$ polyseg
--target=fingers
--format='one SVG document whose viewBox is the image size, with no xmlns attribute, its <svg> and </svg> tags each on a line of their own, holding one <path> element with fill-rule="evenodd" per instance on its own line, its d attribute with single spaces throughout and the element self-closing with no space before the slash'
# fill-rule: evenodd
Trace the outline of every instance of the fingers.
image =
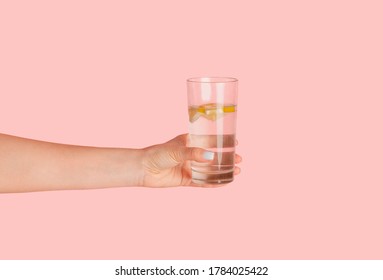
<svg viewBox="0 0 383 280">
<path fill-rule="evenodd" d="M 193 147 L 189 147 L 191 148 L 186 148 L 185 158 L 183 159 L 188 160 L 192 160 L 198 162 L 208 162 L 214 159 L 214 152 L 208 151 L 201 148 Z"/>
<path fill-rule="evenodd" d="M 179 163 L 184 161 L 187 160 L 192 160 L 198 162 L 208 162 L 214 160 L 215 154 L 215 153 L 201 148 L 193 147 L 182 147 L 184 148 L 178 150 L 177 156 L 176 158 Z M 235 154 L 234 160 L 235 164 L 238 164 L 242 162 L 242 158 L 239 154 Z"/>
<path fill-rule="evenodd" d="M 234 175 L 236 175 L 240 174 L 241 170 L 238 166 L 235 166 L 234 171 Z"/>
<path fill-rule="evenodd" d="M 214 159 L 214 153 L 203 149 L 202 148 L 192 147 L 177 146 L 175 147 L 173 146 L 169 152 L 170 157 L 177 163 L 182 163 L 188 160 L 204 163 L 204 162 L 208 162 Z"/>
<path fill-rule="evenodd" d="M 186 160 L 191 160 L 199 162 L 206 162 L 210 161 L 214 159 L 214 153 L 204 149 L 196 147 L 186 147 L 186 144 L 188 140 L 189 135 L 187 134 L 181 134 L 169 141 L 168 143 L 172 143 L 179 144 L 180 148 L 174 153 L 174 157 L 178 163 L 180 163 Z M 234 160 L 235 164 L 242 162 L 242 158 L 239 154 L 235 154 Z M 235 140 L 235 145 L 238 145 L 238 140 Z"/>
<path fill-rule="evenodd" d="M 228 184 L 197 184 L 193 182 L 190 179 L 190 183 L 188 185 L 195 187 L 206 187 L 211 188 L 225 186 Z M 235 176 L 240 174 L 241 170 L 239 167 L 235 166 L 234 170 L 234 174 Z"/>
<path fill-rule="evenodd" d="M 236 154 L 235 157 L 235 158 L 234 160 L 237 165 L 239 163 L 242 162 L 242 157 L 240 155 Z"/>
</svg>

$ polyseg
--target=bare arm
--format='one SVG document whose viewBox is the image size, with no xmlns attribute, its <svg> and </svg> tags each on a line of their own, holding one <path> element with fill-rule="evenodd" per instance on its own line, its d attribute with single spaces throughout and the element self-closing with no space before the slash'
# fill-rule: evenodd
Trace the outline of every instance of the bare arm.
<svg viewBox="0 0 383 280">
<path fill-rule="evenodd" d="M 116 187 L 136 185 L 142 185 L 143 172 L 142 163 L 143 150 L 137 149 L 107 148 L 103 148 L 79 146 L 59 144 L 33 140 L 8 135 L 0 134 L 0 192 L 22 192 L 52 190 L 79 189 Z"/>
</svg>

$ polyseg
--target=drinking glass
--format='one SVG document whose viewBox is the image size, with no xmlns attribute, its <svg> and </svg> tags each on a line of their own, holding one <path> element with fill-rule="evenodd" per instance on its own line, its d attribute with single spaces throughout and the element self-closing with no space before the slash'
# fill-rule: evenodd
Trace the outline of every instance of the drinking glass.
<svg viewBox="0 0 383 280">
<path fill-rule="evenodd" d="M 237 102 L 238 84 L 238 80 L 234 78 L 224 77 L 200 77 L 187 79 L 188 108 L 189 116 L 189 137 L 188 146 L 193 147 L 200 147 L 215 153 L 212 162 L 205 163 L 191 162 L 192 181 L 197 184 L 226 184 L 233 181 L 236 132 Z"/>
</svg>

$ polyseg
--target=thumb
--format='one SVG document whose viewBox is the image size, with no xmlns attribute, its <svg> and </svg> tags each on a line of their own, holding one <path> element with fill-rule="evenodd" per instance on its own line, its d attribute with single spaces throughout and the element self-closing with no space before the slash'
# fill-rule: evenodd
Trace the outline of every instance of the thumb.
<svg viewBox="0 0 383 280">
<path fill-rule="evenodd" d="M 201 148 L 195 147 L 184 147 L 181 149 L 179 149 L 175 151 L 174 156 L 175 160 L 180 163 L 187 160 L 192 160 L 198 162 L 208 162 L 214 159 L 214 152 L 208 151 Z"/>
</svg>

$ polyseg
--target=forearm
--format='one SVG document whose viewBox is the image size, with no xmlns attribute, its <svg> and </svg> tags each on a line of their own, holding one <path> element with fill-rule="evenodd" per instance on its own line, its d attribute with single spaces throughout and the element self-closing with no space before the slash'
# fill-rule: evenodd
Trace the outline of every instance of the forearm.
<svg viewBox="0 0 383 280">
<path fill-rule="evenodd" d="M 69 189 L 82 189 L 116 187 L 138 185 L 142 184 L 142 168 L 141 161 L 143 150 L 133 149 L 111 148 L 102 148 L 67 145 L 38 141 L 0 134 L 0 192 L 20 192 Z"/>
</svg>

